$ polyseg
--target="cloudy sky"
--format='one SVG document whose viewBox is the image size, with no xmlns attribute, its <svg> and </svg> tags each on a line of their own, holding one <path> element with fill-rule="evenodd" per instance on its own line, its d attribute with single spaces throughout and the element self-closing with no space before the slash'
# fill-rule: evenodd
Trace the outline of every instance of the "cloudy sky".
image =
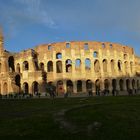
<svg viewBox="0 0 140 140">
<path fill-rule="evenodd" d="M 5 38 L 5 48 L 10 51 L 20 51 L 25 49 L 32 48 L 37 45 L 46 43 L 66 41 L 83 40 L 104 41 L 117 42 L 122 44 L 131 46 L 135 48 L 136 54 L 140 56 L 140 0 L 0 0 L 0 25 L 3 29 L 4 34 Z"/>
</svg>

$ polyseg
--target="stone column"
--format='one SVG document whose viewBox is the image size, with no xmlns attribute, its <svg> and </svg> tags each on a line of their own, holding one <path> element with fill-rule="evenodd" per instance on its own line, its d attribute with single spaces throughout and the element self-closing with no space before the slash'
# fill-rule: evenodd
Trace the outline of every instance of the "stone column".
<svg viewBox="0 0 140 140">
<path fill-rule="evenodd" d="M 31 72 L 35 71 L 34 65 L 33 62 L 33 58 L 30 56 L 28 60 L 29 62 L 28 61 L 29 65 L 29 72 Z"/>
<path fill-rule="evenodd" d="M 7 59 L 6 56 L 2 56 L 1 61 L 1 72 L 3 72 L 4 73 L 9 71 L 8 65 L 8 61 L 5 59 Z"/>
<path fill-rule="evenodd" d="M 86 81 L 82 81 L 82 92 L 85 93 L 86 93 Z"/>
<path fill-rule="evenodd" d="M 77 93 L 77 81 L 74 81 L 73 84 L 73 89 L 74 93 Z"/>
<path fill-rule="evenodd" d="M 65 78 L 66 71 L 66 69 L 65 60 L 66 62 L 65 57 L 65 50 L 62 50 L 62 69 L 63 75 Z"/>
</svg>

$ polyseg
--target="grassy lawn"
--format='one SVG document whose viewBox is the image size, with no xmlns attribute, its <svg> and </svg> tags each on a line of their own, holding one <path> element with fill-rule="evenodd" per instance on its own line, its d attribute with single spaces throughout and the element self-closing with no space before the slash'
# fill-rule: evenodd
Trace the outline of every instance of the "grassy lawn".
<svg viewBox="0 0 140 140">
<path fill-rule="evenodd" d="M 7 140 L 11 139 L 15 140 L 26 139 L 33 140 L 31 139 L 58 140 L 85 140 L 92 139 L 99 140 L 140 140 L 140 96 L 119 96 L 117 97 L 104 97 L 82 98 L 69 98 L 65 99 L 61 98 L 52 100 L 53 99 L 37 99 L 15 100 L 0 100 L 0 140 Z"/>
</svg>

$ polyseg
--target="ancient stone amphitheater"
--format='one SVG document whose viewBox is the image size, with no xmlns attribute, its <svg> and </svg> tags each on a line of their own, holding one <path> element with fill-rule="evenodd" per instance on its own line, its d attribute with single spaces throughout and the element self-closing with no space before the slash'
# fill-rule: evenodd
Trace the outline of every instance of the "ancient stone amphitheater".
<svg viewBox="0 0 140 140">
<path fill-rule="evenodd" d="M 140 87 L 140 57 L 136 56 L 133 48 L 116 43 L 105 42 L 87 41 L 81 41 L 63 42 L 47 44 L 39 45 L 32 49 L 25 50 L 18 53 L 14 53 L 4 50 L 4 44 L 3 46 L 4 38 L 1 32 L 0 37 L 0 92 L 2 95 L 14 93 L 19 93 L 34 94 L 39 93 L 43 94 L 46 93 L 46 87 L 51 83 L 56 87 L 56 91 L 59 96 L 65 91 L 69 90 L 74 95 L 81 93 L 86 94 L 90 88 L 95 96 L 96 90 L 102 90 L 106 89 L 110 91 L 114 89 L 118 91 L 121 94 L 126 94 L 127 89 L 138 90 Z"/>
</svg>

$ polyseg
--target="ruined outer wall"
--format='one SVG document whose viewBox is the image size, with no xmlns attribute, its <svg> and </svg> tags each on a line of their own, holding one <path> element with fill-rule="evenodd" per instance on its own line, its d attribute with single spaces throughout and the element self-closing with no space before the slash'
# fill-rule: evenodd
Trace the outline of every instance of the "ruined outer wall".
<svg viewBox="0 0 140 140">
<path fill-rule="evenodd" d="M 36 82 L 38 83 L 38 92 L 44 92 L 46 91 L 42 88 L 43 84 L 43 73 L 46 72 L 47 82 L 53 82 L 57 87 L 57 82 L 61 80 L 63 83 L 63 88 L 67 91 L 67 81 L 71 79 L 73 86 L 73 92 L 77 94 L 77 84 L 80 79 L 82 82 L 82 88 L 81 92 L 86 92 L 87 90 L 86 83 L 89 79 L 92 83 L 92 91 L 96 91 L 96 82 L 99 81 L 101 90 L 105 89 L 105 80 L 107 80 L 109 85 L 108 87 L 110 91 L 113 89 L 112 82 L 114 78 L 116 81 L 116 89 L 120 91 L 120 86 L 119 81 L 123 79 L 123 91 L 127 90 L 126 81 L 129 80 L 129 88 L 138 88 L 138 84 L 137 84 L 140 79 L 138 75 L 136 75 L 137 71 L 139 70 L 140 66 L 137 62 L 139 61 L 139 58 L 135 56 L 133 48 L 126 46 L 121 45 L 121 44 L 105 42 L 105 43 L 100 42 L 84 41 L 81 42 L 75 41 L 71 42 L 64 42 L 48 44 L 40 45 L 32 49 L 20 52 L 14 55 L 10 53 L 6 55 L 7 61 L 9 56 L 14 56 L 14 65 L 15 69 L 9 73 L 9 67 L 7 63 L 7 71 L 1 74 L 2 77 L 9 77 L 2 81 L 1 82 L 1 93 L 5 94 L 4 91 L 4 83 L 8 84 L 7 92 L 15 92 L 15 88 L 10 88 L 12 81 L 14 81 L 15 75 L 20 75 L 20 90 L 23 91 L 24 83 L 28 83 L 28 92 L 34 94 L 33 83 Z M 53 71 L 48 71 L 48 62 L 52 61 L 53 67 Z M 72 62 L 70 65 L 70 70 L 67 71 L 66 60 L 70 60 Z M 90 67 L 86 68 L 86 59 L 90 60 Z M 28 69 L 24 69 L 23 62 L 28 62 Z M 76 61 L 77 59 L 81 61 L 80 66 L 76 67 Z M 59 69 L 57 64 L 58 60 L 61 64 L 63 66 Z M 62 58 L 56 58 L 57 54 L 61 54 Z M 132 85 L 132 80 L 134 80 L 136 84 Z M 40 63 L 43 64 L 43 69 L 42 71 Z M 58 73 L 57 69 L 61 70 Z M 2 56 L 1 62 L 3 58 Z M 14 75 L 12 76 L 9 75 Z"/>
</svg>

